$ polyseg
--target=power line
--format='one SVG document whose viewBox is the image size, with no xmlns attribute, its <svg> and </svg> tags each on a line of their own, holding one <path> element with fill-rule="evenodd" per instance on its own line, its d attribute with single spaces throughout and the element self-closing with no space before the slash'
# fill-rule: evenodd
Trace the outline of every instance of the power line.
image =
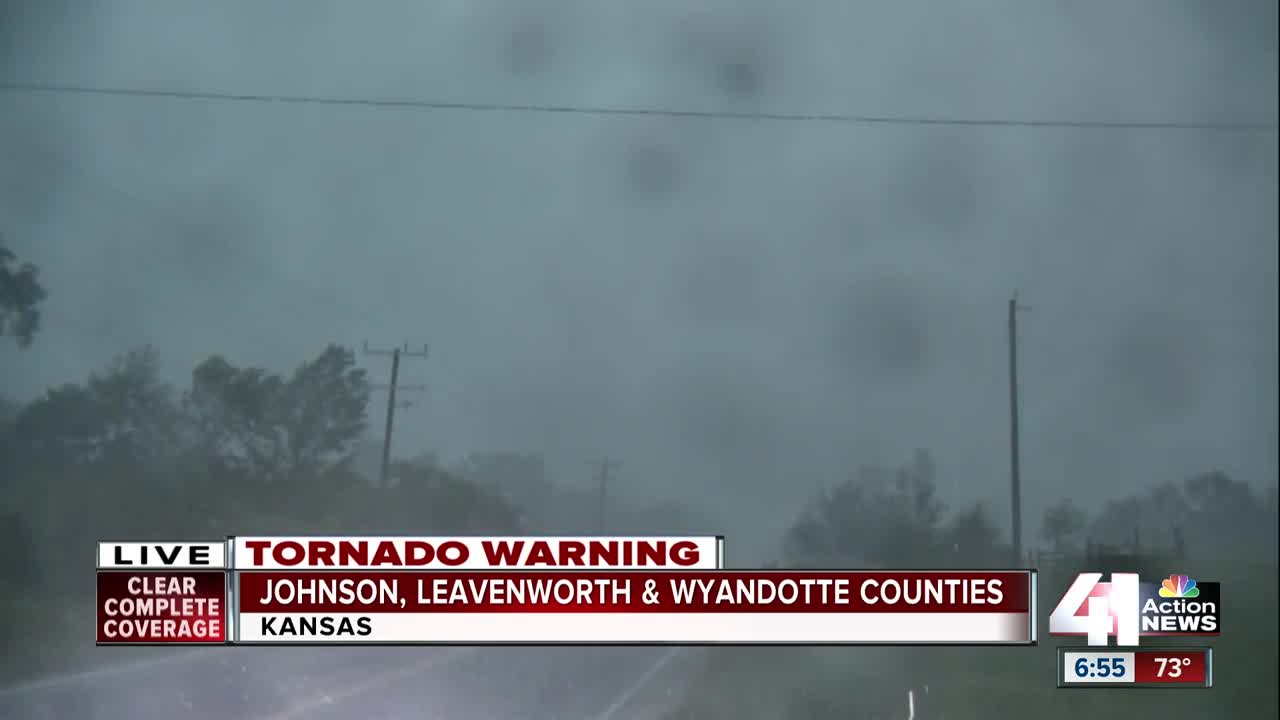
<svg viewBox="0 0 1280 720">
<path fill-rule="evenodd" d="M 0 84 L 1 92 L 108 96 L 240 103 L 345 106 L 467 112 L 561 114 L 609 116 L 686 118 L 690 119 L 912 126 L 947 126 L 1121 130 L 1154 130 L 1241 133 L 1273 133 L 1280 127 L 1277 123 L 1229 123 L 1219 122 L 1052 120 L 994 118 L 973 118 L 915 115 L 875 115 L 823 113 L 744 112 L 661 108 L 459 102 L 406 98 L 383 98 L 239 93 L 33 83 L 5 82 Z"/>
</svg>

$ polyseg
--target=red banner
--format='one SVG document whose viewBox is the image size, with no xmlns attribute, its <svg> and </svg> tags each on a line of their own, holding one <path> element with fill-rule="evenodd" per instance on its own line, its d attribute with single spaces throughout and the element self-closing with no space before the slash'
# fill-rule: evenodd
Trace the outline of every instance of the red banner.
<svg viewBox="0 0 1280 720">
<path fill-rule="evenodd" d="M 226 574 L 222 571 L 136 571 L 99 571 L 97 575 L 97 642 L 101 644 L 199 644 L 222 643 L 227 640 Z"/>
<path fill-rule="evenodd" d="M 244 613 L 708 613 L 1027 613 L 1030 605 L 1030 575 L 1018 572 L 724 571 L 708 572 L 481 571 L 471 572 L 244 572 L 239 574 L 238 607 Z"/>
<path fill-rule="evenodd" d="M 1138 683 L 1157 683 L 1205 685 L 1207 672 L 1206 661 L 1207 653 L 1203 649 L 1196 651 L 1152 650 L 1135 652 L 1134 680 Z"/>
</svg>

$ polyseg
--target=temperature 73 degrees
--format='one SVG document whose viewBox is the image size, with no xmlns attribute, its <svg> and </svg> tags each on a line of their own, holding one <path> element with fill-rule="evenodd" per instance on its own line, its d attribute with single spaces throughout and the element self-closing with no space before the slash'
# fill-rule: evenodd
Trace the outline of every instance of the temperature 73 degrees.
<svg viewBox="0 0 1280 720">
<path fill-rule="evenodd" d="M 1142 650 L 1134 652 L 1135 679 L 1136 683 L 1184 684 L 1208 687 L 1211 681 L 1209 652 L 1207 648 L 1193 649 Z"/>
<path fill-rule="evenodd" d="M 1158 657 L 1154 659 L 1157 665 L 1156 677 L 1167 677 L 1172 679 L 1180 677 L 1182 673 L 1182 668 L 1191 665 L 1191 660 L 1187 657 Z"/>
</svg>

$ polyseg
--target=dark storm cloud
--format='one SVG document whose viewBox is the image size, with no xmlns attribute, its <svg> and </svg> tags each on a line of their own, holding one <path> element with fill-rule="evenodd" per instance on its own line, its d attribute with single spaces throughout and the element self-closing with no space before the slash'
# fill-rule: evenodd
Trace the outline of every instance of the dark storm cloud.
<svg viewBox="0 0 1280 720">
<path fill-rule="evenodd" d="M 148 255 L 154 255 L 162 266 L 184 268 L 184 275 L 198 279 L 212 290 L 231 290 L 225 279 L 261 261 L 257 248 L 262 239 L 254 237 L 253 229 L 261 223 L 261 218 L 253 217 L 254 197 L 238 192 L 233 182 L 224 180 L 207 183 L 198 183 L 184 191 L 162 210 L 163 216 L 157 221 L 170 226 L 170 231 L 141 239 L 154 245 Z"/>
<path fill-rule="evenodd" d="M 888 207 L 899 206 L 902 210 L 901 220 L 906 225 L 921 223 L 946 231 L 966 230 L 978 218 L 992 183 L 988 170 L 990 158 L 981 135 L 952 129 L 929 129 L 902 139 L 898 148 L 898 161 L 885 179 L 881 200 Z"/>
<path fill-rule="evenodd" d="M 910 127 L 417 111 L 2 94 L 0 185 L 9 236 L 43 267 L 51 289 L 45 334 L 29 353 L 6 355 L 8 392 L 27 398 L 48 384 L 76 379 L 134 344 L 155 343 L 176 379 L 209 351 L 284 370 L 329 342 L 432 343 L 432 357 L 403 371 L 431 390 L 404 418 L 397 451 L 439 450 L 447 458 L 490 447 L 544 450 L 564 478 L 586 477 L 585 458 L 617 454 L 638 493 L 694 500 L 724 509 L 725 531 L 747 533 L 762 553 L 809 495 L 863 464 L 901 462 L 921 445 L 934 451 L 944 492 L 954 498 L 999 497 L 1006 472 L 1004 302 L 1016 287 L 1032 307 L 1023 325 L 1027 513 L 1073 486 L 1088 498 L 1218 465 L 1258 481 L 1276 476 L 1276 139 L 1176 132 Z M 904 3 L 526 2 L 92 3 L 69 19 L 61 5 L 6 5 L 3 41 L 7 72 L 22 79 L 252 92 L 734 111 L 1119 120 L 1273 120 L 1276 113 L 1275 3 Z"/>
<path fill-rule="evenodd" d="M 567 38 L 554 20 L 544 18 L 532 17 L 517 20 L 503 32 L 501 51 L 502 63 L 509 72 L 519 76 L 537 75 L 550 69 L 562 52 Z"/>
<path fill-rule="evenodd" d="M 719 374 L 708 374 L 702 377 L 690 376 L 675 382 L 673 399 L 679 402 L 675 414 L 680 424 L 675 428 L 679 436 L 693 452 L 721 461 L 728 459 L 750 465 L 776 452 L 774 445 L 780 437 L 778 423 L 784 420 L 768 411 L 771 388 Z M 747 467 L 737 467 L 739 472 Z"/>
<path fill-rule="evenodd" d="M 844 309 L 836 315 L 831 357 L 850 378 L 873 382 L 910 382 L 929 370 L 929 364 L 936 356 L 932 343 L 930 320 L 922 292 L 899 281 L 879 280 L 869 287 L 853 289 Z"/>
<path fill-rule="evenodd" d="M 1095 382 L 1098 387 L 1110 388 L 1109 394 L 1158 420 L 1180 415 L 1195 406 L 1198 379 L 1194 369 L 1197 365 L 1198 343 L 1185 337 L 1178 327 L 1186 323 L 1186 318 L 1158 312 L 1136 313 L 1132 323 L 1123 334 L 1111 337 Z"/>
<path fill-rule="evenodd" d="M 781 46 L 789 24 L 785 16 L 759 4 L 747 4 L 702 8 L 695 6 L 673 18 L 664 37 L 663 47 L 668 61 L 693 93 L 713 102 L 748 103 L 772 97 L 786 69 Z"/>
<path fill-rule="evenodd" d="M 0 207 L 8 221 L 3 232 L 11 244 L 22 247 L 26 241 L 13 225 L 22 222 L 44 223 L 50 221 L 48 214 L 67 201 L 67 186 L 82 173 L 85 149 L 80 144 L 75 106 L 56 101 L 29 103 L 13 97 L 0 97 L 0 193 Z M 93 23 L 93 11 L 78 13 L 74 3 L 14 0 L 0 5 L 0 74 L 5 80 L 37 78 L 43 80 L 57 77 L 59 57 L 46 51 L 48 47 L 69 41 L 91 46 L 92 40 L 80 22 Z"/>
<path fill-rule="evenodd" d="M 79 170 L 74 135 L 65 125 L 59 112 L 51 109 L 37 117 L 28 113 L 16 113 L 6 121 L 0 121 L 0 132 L 13 141 L 6 143 L 0 156 L 0 201 L 10 217 L 37 222 L 47 220 L 46 213 L 58 205 L 59 198 L 64 195 L 63 184 Z"/>
</svg>

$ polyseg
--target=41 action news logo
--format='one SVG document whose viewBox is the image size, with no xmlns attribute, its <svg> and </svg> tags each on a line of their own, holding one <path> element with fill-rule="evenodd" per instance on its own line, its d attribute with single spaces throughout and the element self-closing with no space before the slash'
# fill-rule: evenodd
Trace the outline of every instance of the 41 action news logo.
<svg viewBox="0 0 1280 720">
<path fill-rule="evenodd" d="M 1136 573 L 1111 573 L 1111 582 L 1102 582 L 1102 573 L 1079 574 L 1050 616 L 1049 633 L 1055 636 L 1087 636 L 1090 646 L 1106 646 L 1110 637 L 1115 637 L 1118 646 L 1137 646 L 1141 637 L 1164 636 L 1220 636 L 1220 584 L 1216 582 L 1198 582 L 1186 575 L 1173 574 L 1159 583 L 1141 581 Z"/>
</svg>

